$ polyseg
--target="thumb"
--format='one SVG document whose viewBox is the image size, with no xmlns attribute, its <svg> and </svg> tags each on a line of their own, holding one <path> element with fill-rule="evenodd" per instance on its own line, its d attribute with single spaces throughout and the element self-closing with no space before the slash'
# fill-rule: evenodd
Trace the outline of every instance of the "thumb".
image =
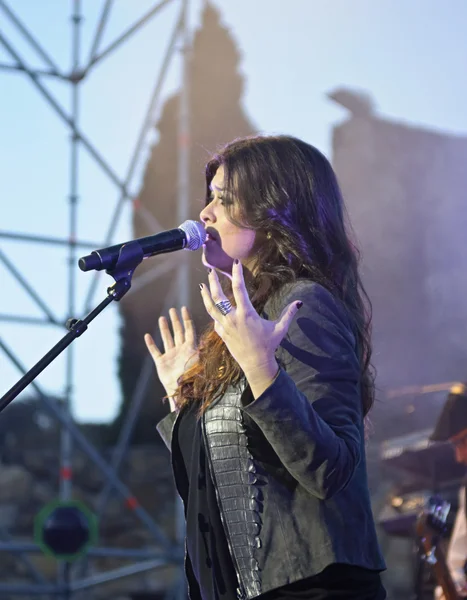
<svg viewBox="0 0 467 600">
<path fill-rule="evenodd" d="M 300 308 L 302 307 L 303 303 L 302 301 L 294 301 L 282 311 L 281 315 L 278 321 L 278 327 L 283 334 L 283 338 L 285 336 L 290 326 L 293 319 Z"/>
</svg>

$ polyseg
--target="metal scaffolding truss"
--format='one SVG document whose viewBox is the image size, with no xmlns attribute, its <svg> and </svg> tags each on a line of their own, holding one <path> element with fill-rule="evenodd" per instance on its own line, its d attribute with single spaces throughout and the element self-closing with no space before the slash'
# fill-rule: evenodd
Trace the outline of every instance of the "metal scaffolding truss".
<svg viewBox="0 0 467 600">
<path fill-rule="evenodd" d="M 22 72 L 70 132 L 69 230 L 67 239 L 0 230 L 0 239 L 11 239 L 30 244 L 46 244 L 68 249 L 68 317 L 76 316 L 76 289 L 77 251 L 110 245 L 125 202 L 134 200 L 130 191 L 137 163 L 154 123 L 154 115 L 159 102 L 170 63 L 177 50 L 181 51 L 182 63 L 178 136 L 178 222 L 188 219 L 189 205 L 189 168 L 188 62 L 190 47 L 188 20 L 188 0 L 161 0 L 106 47 L 101 49 L 102 36 L 112 10 L 113 0 L 104 1 L 87 60 L 83 60 L 81 37 L 82 8 L 80 0 L 72 0 L 71 69 L 69 73 L 62 72 L 40 42 L 5 1 L 0 0 L 0 10 L 43 62 L 44 68 L 32 69 L 5 35 L 0 31 L 0 43 L 11 58 L 11 63 L 0 65 L 0 70 Z M 84 592 L 102 583 L 169 565 L 177 565 L 183 571 L 183 516 L 178 502 L 178 541 L 172 542 L 119 478 L 118 471 L 127 450 L 133 427 L 145 394 L 152 368 L 150 358 L 143 364 L 128 412 L 110 463 L 106 462 L 72 420 L 71 408 L 75 366 L 72 347 L 68 347 L 66 356 L 65 393 L 62 403 L 51 397 L 34 381 L 31 385 L 44 406 L 61 425 L 60 460 L 60 500 L 70 500 L 72 489 L 72 450 L 76 446 L 92 460 L 105 477 L 106 484 L 100 495 L 96 512 L 98 517 L 103 515 L 112 493 L 116 492 L 154 538 L 157 551 L 147 549 L 93 548 L 88 551 L 87 557 L 120 557 L 135 561 L 129 565 L 104 573 L 89 575 L 84 561 L 77 577 L 71 578 L 68 563 L 61 561 L 56 583 L 49 583 L 28 558 L 29 553 L 41 551 L 35 543 L 16 543 L 7 530 L 0 530 L 0 550 L 15 553 L 25 565 L 35 583 L 16 585 L 0 584 L 0 596 L 11 595 L 42 596 L 69 598 L 77 592 Z M 178 16 L 164 56 L 129 164 L 124 177 L 118 175 L 79 126 L 80 85 L 101 62 L 152 19 L 168 4 L 179 4 Z M 88 153 L 118 191 L 118 200 L 101 244 L 96 245 L 80 241 L 78 237 L 77 222 L 79 180 L 78 175 L 78 153 L 80 146 Z M 43 318 L 1 314 L 0 320 L 13 322 L 66 327 L 26 278 L 0 248 L 0 261 L 43 313 Z M 71 87 L 71 107 L 69 113 L 56 99 L 45 83 L 48 78 L 58 78 Z M 175 280 L 178 297 L 183 304 L 188 304 L 189 276 L 187 263 L 183 260 L 177 264 L 178 276 Z M 0 336 L 0 349 L 23 376 L 27 370 L 21 360 Z M 98 279 L 96 273 L 90 283 L 83 312 L 89 311 L 95 295 Z M 171 592 L 172 597 L 184 595 L 183 576 Z M 155 217 L 142 214 L 152 230 L 160 230 Z M 149 275 L 153 279 L 166 270 L 163 262 Z M 175 264 L 167 257 L 168 264 L 172 270 Z"/>
</svg>

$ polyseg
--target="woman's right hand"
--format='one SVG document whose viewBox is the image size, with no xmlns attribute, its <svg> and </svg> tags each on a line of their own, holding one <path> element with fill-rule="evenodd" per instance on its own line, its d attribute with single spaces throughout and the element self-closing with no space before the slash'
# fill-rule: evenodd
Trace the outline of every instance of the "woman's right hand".
<svg viewBox="0 0 467 600">
<path fill-rule="evenodd" d="M 178 380 L 197 358 L 196 338 L 194 325 L 187 307 L 182 307 L 181 312 L 182 322 L 175 307 L 169 310 L 173 333 L 171 333 L 168 321 L 165 317 L 160 317 L 158 323 L 165 352 L 160 351 L 150 334 L 145 334 L 144 339 L 147 347 L 154 361 L 158 376 L 167 394 L 172 412 L 176 407 L 173 398 L 178 387 Z"/>
</svg>

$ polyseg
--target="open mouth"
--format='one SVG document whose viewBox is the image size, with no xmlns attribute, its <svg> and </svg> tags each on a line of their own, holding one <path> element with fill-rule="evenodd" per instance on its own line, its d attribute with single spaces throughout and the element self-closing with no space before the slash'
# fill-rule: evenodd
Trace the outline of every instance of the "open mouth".
<svg viewBox="0 0 467 600">
<path fill-rule="evenodd" d="M 211 230 L 207 229 L 209 230 L 206 230 L 206 239 L 205 241 L 206 243 L 210 241 L 218 241 L 218 239 L 216 233 Z"/>
</svg>

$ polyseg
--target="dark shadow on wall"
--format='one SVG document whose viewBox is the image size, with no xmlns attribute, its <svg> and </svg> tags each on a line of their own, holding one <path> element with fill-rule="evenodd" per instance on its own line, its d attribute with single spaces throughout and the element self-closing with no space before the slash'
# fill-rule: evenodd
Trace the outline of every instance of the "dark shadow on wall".
<svg viewBox="0 0 467 600">
<path fill-rule="evenodd" d="M 242 109 L 243 79 L 239 72 L 240 53 L 229 31 L 221 24 L 219 12 L 208 3 L 203 12 L 201 28 L 195 33 L 189 71 L 190 86 L 189 105 L 191 135 L 190 146 L 190 218 L 197 220 L 204 201 L 205 184 L 204 166 L 211 153 L 221 145 L 237 137 L 253 134 L 255 128 Z M 144 216 L 149 214 L 155 217 L 164 230 L 177 227 L 177 194 L 179 93 L 165 103 L 157 128 L 159 139 L 153 147 L 147 164 L 138 204 L 133 216 L 133 230 L 135 238 L 149 234 Z M 122 424 L 147 352 L 143 340 L 144 333 L 156 330 L 158 317 L 163 314 L 170 292 L 174 290 L 174 268 L 166 274 L 159 277 L 136 292 L 128 294 L 121 303 L 122 329 L 122 347 L 119 364 L 119 371 L 123 395 L 122 407 L 112 429 L 111 438 L 115 438 Z M 163 389 L 154 374 L 147 387 L 144 401 L 133 436 L 133 443 L 148 443 L 160 441 L 154 426 L 167 411 L 167 406 L 162 403 Z M 191 279 L 190 307 L 199 334 L 208 321 L 199 294 L 198 283 L 205 280 L 206 274 L 201 262 L 200 251 L 188 256 Z M 141 264 L 134 279 L 136 285 L 155 265 L 161 257 Z M 173 295 L 168 305 L 180 308 L 177 298 Z M 181 252 L 172 258 L 182 258 Z"/>
</svg>

